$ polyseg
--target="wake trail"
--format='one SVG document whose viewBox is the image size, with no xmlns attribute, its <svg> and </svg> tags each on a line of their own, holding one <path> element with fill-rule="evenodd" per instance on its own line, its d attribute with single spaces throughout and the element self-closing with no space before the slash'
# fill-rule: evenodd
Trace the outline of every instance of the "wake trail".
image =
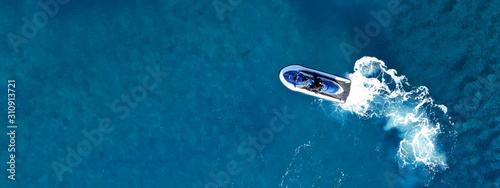
<svg viewBox="0 0 500 188">
<path fill-rule="evenodd" d="M 393 69 L 388 69 L 384 62 L 374 57 L 364 57 L 355 62 L 354 73 L 348 75 L 352 82 L 350 95 L 345 104 L 333 104 L 333 110 L 342 110 L 354 113 L 364 118 L 383 118 L 388 119 L 383 129 L 387 131 L 394 128 L 399 131 L 400 142 L 397 153 L 397 161 L 402 168 L 410 166 L 415 168 L 422 164 L 428 167 L 432 170 L 444 169 L 448 168 L 446 161 L 447 159 L 444 153 L 436 143 L 438 135 L 442 133 L 441 128 L 443 124 L 453 124 L 446 119 L 447 108 L 443 105 L 434 104 L 434 100 L 430 97 L 428 88 L 424 86 L 415 87 L 410 85 L 404 75 L 397 75 L 397 71 Z"/>
</svg>

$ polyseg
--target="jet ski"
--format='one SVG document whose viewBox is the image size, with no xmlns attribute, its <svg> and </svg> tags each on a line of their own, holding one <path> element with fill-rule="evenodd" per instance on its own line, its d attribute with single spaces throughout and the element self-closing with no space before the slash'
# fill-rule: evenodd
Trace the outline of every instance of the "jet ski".
<svg viewBox="0 0 500 188">
<path fill-rule="evenodd" d="M 351 82 L 349 79 L 327 73 L 298 65 L 291 65 L 285 67 L 280 70 L 279 76 L 281 81 L 285 86 L 291 90 L 303 93 L 309 95 L 339 103 L 345 103 L 350 91 Z"/>
</svg>

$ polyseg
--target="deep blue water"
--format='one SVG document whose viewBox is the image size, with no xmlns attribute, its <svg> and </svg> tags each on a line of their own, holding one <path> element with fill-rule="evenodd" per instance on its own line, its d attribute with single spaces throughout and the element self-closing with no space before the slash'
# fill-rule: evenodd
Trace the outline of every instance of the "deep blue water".
<svg viewBox="0 0 500 188">
<path fill-rule="evenodd" d="M 5 135 L 0 138 L 1 151 L 2 187 L 423 187 L 500 187 L 500 150 L 498 78 L 499 8 L 499 0 L 468 2 L 451 0 L 422 2 L 356 1 L 319 0 L 315 1 L 212 1 L 200 2 L 175 0 L 157 1 L 41 1 L 54 3 L 45 10 L 37 1 L 2 1 L 0 5 L 0 27 L 1 88 L 7 91 L 7 80 L 16 79 L 16 181 L 8 180 L 9 138 Z M 352 78 L 354 89 L 347 104 L 340 105 L 288 90 L 279 80 L 278 71 L 289 64 L 297 64 Z M 7 134 L 7 94 L 1 97 L 4 116 L 1 131 Z"/>
</svg>

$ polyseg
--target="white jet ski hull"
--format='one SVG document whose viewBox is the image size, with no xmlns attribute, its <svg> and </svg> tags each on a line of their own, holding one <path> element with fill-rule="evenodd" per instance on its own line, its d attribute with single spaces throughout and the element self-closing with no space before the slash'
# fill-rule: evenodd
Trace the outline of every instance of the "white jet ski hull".
<svg viewBox="0 0 500 188">
<path fill-rule="evenodd" d="M 291 65 L 281 69 L 279 76 L 281 81 L 285 86 L 291 90 L 299 92 L 316 97 L 327 100 L 339 103 L 345 103 L 350 92 L 351 81 L 348 79 L 342 77 L 327 73 L 317 70 L 301 66 L 302 65 Z M 329 81 L 333 83 L 338 87 L 338 91 L 334 93 L 318 92 L 311 91 L 302 87 L 298 87 L 292 83 L 291 83 L 285 79 L 284 74 L 290 71 L 298 71 L 305 74 L 310 75 L 314 75 L 323 80 L 324 81 Z"/>
</svg>

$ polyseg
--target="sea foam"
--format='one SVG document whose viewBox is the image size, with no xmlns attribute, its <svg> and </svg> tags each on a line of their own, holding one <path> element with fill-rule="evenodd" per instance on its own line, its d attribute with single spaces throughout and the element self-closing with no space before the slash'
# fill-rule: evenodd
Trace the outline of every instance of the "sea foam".
<svg viewBox="0 0 500 188">
<path fill-rule="evenodd" d="M 401 139 L 397 153 L 397 161 L 402 168 L 407 167 L 416 167 L 420 165 L 425 165 L 433 169 L 447 169 L 446 157 L 443 151 L 440 151 L 439 147 L 436 143 L 437 137 L 441 132 L 440 118 L 437 118 L 436 113 L 442 114 L 446 114 L 446 107 L 442 105 L 436 105 L 430 96 L 427 88 L 423 86 L 417 87 L 411 86 L 404 75 L 397 75 L 397 71 L 393 69 L 388 69 L 384 62 L 374 57 L 364 57 L 355 62 L 354 73 L 348 75 L 352 82 L 350 95 L 345 104 L 341 104 L 335 109 L 342 109 L 356 114 L 365 118 L 386 118 L 387 122 L 384 128 L 387 131 L 394 128 L 398 130 Z"/>
</svg>

